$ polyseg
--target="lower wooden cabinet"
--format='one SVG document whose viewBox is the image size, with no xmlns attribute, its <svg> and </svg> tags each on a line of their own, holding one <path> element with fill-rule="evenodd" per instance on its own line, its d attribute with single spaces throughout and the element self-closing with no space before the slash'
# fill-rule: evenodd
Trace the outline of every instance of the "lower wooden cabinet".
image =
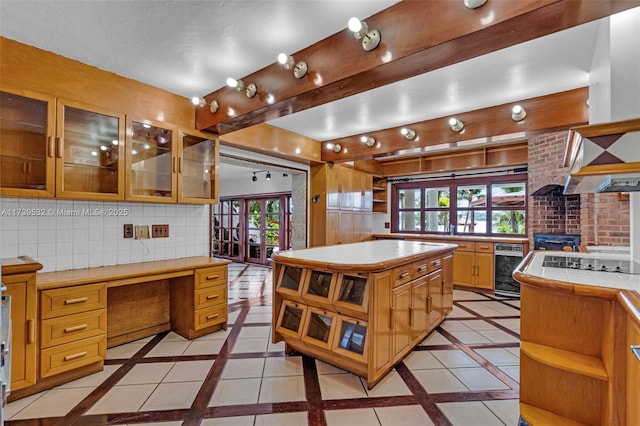
<svg viewBox="0 0 640 426">
<path fill-rule="evenodd" d="M 493 243 L 469 242 L 456 242 L 458 245 L 458 249 L 454 251 L 453 260 L 454 265 L 453 274 L 453 280 L 455 284 L 471 287 L 490 289 L 494 289 L 494 266 Z"/>
<path fill-rule="evenodd" d="M 627 355 L 627 372 L 626 376 L 627 384 L 627 424 L 632 425 L 640 425 L 640 404 L 637 403 L 640 401 L 640 323 L 632 318 L 630 314 L 627 315 L 627 344 L 625 348 Z"/>
</svg>

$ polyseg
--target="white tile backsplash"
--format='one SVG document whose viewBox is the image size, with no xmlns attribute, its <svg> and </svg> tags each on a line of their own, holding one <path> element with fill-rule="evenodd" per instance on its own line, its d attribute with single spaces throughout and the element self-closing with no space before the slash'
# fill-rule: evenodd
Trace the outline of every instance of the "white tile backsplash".
<svg viewBox="0 0 640 426">
<path fill-rule="evenodd" d="M 65 200 L 43 199 L 0 198 L 0 242 L 0 257 L 30 256 L 43 264 L 43 271 L 55 271 L 196 256 L 209 256 L 209 231 L 210 209 L 208 205 L 189 205 Z M 123 239 L 123 226 L 127 223 L 139 225 L 169 224 L 169 238 L 141 240 Z M 97 215 L 82 214 L 82 209 L 101 212 Z M 109 213 L 118 210 L 128 212 L 124 215 L 110 215 Z M 31 210 L 39 215 L 26 215 L 25 210 Z M 66 214 L 70 212 L 79 212 L 76 216 Z"/>
</svg>

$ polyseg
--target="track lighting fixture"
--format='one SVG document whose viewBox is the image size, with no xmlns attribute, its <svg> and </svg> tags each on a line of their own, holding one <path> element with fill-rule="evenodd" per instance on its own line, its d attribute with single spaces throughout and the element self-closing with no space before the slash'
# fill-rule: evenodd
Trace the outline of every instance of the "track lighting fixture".
<svg viewBox="0 0 640 426">
<path fill-rule="evenodd" d="M 306 62 L 302 61 L 295 63 L 293 56 L 287 55 L 284 53 L 280 53 L 278 56 L 278 62 L 283 65 L 283 67 L 287 70 L 293 69 L 293 73 L 295 78 L 299 79 L 305 76 L 308 70 Z"/>
<path fill-rule="evenodd" d="M 191 99 L 193 104 L 201 108 L 203 108 L 208 105 L 211 113 L 215 113 L 218 110 L 219 106 L 216 100 L 213 100 L 209 105 L 204 98 L 200 97 L 194 97 Z"/>
<path fill-rule="evenodd" d="M 370 51 L 375 49 L 379 44 L 381 40 L 381 35 L 379 30 L 375 29 L 369 30 L 368 25 L 364 21 L 360 21 L 357 17 L 351 17 L 348 22 L 348 27 L 353 33 L 355 38 L 358 40 L 362 39 L 362 46 L 365 51 Z"/>
<path fill-rule="evenodd" d="M 369 147 L 372 147 L 375 143 L 376 142 L 374 138 L 369 136 L 365 136 L 367 135 L 360 137 L 361 142 L 365 144 Z"/>
<path fill-rule="evenodd" d="M 266 180 L 270 180 L 271 179 L 271 175 L 269 171 L 267 171 L 266 176 L 265 175 Z"/>
<path fill-rule="evenodd" d="M 518 122 L 523 120 L 526 116 L 526 112 L 524 108 L 520 105 L 516 105 L 512 108 L 512 112 L 511 117 L 514 121 Z"/>
<path fill-rule="evenodd" d="M 462 131 L 464 127 L 464 123 L 458 119 L 454 117 L 453 117 L 449 119 L 449 124 L 452 130 L 456 132 L 458 132 Z"/>
<path fill-rule="evenodd" d="M 269 170 L 261 170 L 253 172 L 252 181 L 255 182 L 258 180 L 257 174 L 262 173 L 266 173 L 265 178 L 267 180 L 271 180 L 271 174 Z"/>
<path fill-rule="evenodd" d="M 342 150 L 342 146 L 339 144 L 327 143 L 326 147 L 336 153 L 338 153 Z"/>
<path fill-rule="evenodd" d="M 240 79 L 237 80 L 230 77 L 225 81 L 229 87 L 234 88 L 237 92 L 241 92 L 245 89 L 245 94 L 248 98 L 252 98 L 256 95 L 257 91 L 257 87 L 254 83 L 250 83 L 245 87 L 244 82 Z"/>
<path fill-rule="evenodd" d="M 252 178 L 252 181 L 255 182 L 257 181 L 257 177 L 254 171 Z"/>
<path fill-rule="evenodd" d="M 407 128 L 402 128 L 400 131 L 400 132 L 407 140 L 411 140 L 415 138 L 416 134 L 414 130 Z"/>
</svg>

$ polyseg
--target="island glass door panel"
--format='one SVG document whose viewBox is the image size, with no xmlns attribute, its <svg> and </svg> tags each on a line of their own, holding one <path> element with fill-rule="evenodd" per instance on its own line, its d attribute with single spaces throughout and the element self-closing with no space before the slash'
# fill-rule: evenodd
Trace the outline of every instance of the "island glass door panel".
<svg viewBox="0 0 640 426">
<path fill-rule="evenodd" d="M 208 204 L 217 202 L 218 185 L 217 172 L 218 146 L 215 140 L 210 136 L 193 132 L 181 131 L 181 148 L 178 158 L 178 202 Z"/>
<path fill-rule="evenodd" d="M 54 183 L 55 151 L 53 137 L 55 125 L 55 101 L 53 97 L 20 90 L 15 93 L 2 90 L 0 94 L 0 149 L 0 195 L 50 197 L 54 195 Z"/>
<path fill-rule="evenodd" d="M 163 123 L 155 123 L 129 120 L 128 125 L 127 168 L 127 199 L 134 201 L 177 202 L 177 166 L 176 143 L 175 138 L 177 130 Z"/>
<path fill-rule="evenodd" d="M 124 174 L 122 156 L 124 141 L 124 115 L 93 108 L 75 102 L 58 100 L 56 150 L 56 197 L 112 200 L 122 200 L 124 196 Z"/>
</svg>

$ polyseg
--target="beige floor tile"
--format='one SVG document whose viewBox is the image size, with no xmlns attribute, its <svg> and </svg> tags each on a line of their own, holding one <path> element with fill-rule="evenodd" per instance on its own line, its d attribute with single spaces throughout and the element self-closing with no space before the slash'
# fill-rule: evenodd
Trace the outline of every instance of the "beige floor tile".
<svg viewBox="0 0 640 426">
<path fill-rule="evenodd" d="M 181 421 L 170 421 L 168 422 L 161 422 L 141 423 L 127 423 L 127 426 L 176 426 L 180 426 L 184 423 Z"/>
<path fill-rule="evenodd" d="M 137 412 L 158 385 L 152 384 L 142 384 L 140 385 L 133 385 L 115 386 L 104 395 L 92 408 L 87 411 L 87 414 L 99 414 L 123 412 Z"/>
<path fill-rule="evenodd" d="M 259 338 L 255 339 L 238 339 L 235 343 L 233 348 L 232 353 L 247 353 L 262 352 L 266 352 L 269 342 L 268 338 Z"/>
<path fill-rule="evenodd" d="M 456 306 L 454 306 L 451 313 L 449 314 L 448 318 L 467 318 L 474 317 L 474 315 Z"/>
<path fill-rule="evenodd" d="M 284 413 L 280 413 L 256 416 L 255 422 L 255 426 L 308 426 L 308 413 L 306 412 Z"/>
<path fill-rule="evenodd" d="M 408 368 L 412 370 L 427 369 L 440 369 L 444 367 L 442 363 L 437 360 L 430 351 L 413 351 L 405 358 L 403 362 L 407 365 Z"/>
<path fill-rule="evenodd" d="M 502 348 L 489 348 L 485 349 L 475 349 L 475 352 L 480 355 L 492 364 L 496 366 L 506 366 L 519 365 L 519 359 L 512 354 L 506 350 Z"/>
<path fill-rule="evenodd" d="M 453 331 L 449 333 L 462 342 L 466 344 L 488 343 L 492 343 L 488 338 L 482 335 L 478 332 L 469 330 L 471 331 Z"/>
<path fill-rule="evenodd" d="M 323 399 L 342 399 L 368 397 L 363 385 L 358 377 L 352 374 L 328 374 L 324 375 L 318 375 L 321 392 Z"/>
<path fill-rule="evenodd" d="M 25 397 L 15 401 L 8 403 L 4 408 L 4 419 L 10 419 L 14 416 L 19 412 L 38 399 L 44 395 L 48 391 L 44 391 L 39 393 Z"/>
<path fill-rule="evenodd" d="M 285 345 L 284 341 L 279 342 L 274 344 L 275 343 L 271 343 L 271 339 L 269 339 L 269 344 L 267 348 L 267 352 L 284 352 L 285 350 Z"/>
<path fill-rule="evenodd" d="M 272 312 L 272 308 L 269 304 L 269 306 L 259 306 L 251 307 L 249 310 L 249 314 L 271 314 Z"/>
<path fill-rule="evenodd" d="M 121 365 L 105 365 L 103 370 L 101 371 L 61 385 L 56 388 L 60 389 L 71 388 L 92 387 L 96 387 L 107 379 L 107 378 L 121 367 Z"/>
<path fill-rule="evenodd" d="M 106 359 L 128 359 L 132 357 L 141 349 L 145 346 L 145 343 L 133 342 L 106 349 L 107 353 Z"/>
<path fill-rule="evenodd" d="M 454 300 L 487 300 L 487 297 L 480 294 L 464 290 L 462 290 L 454 289 Z"/>
<path fill-rule="evenodd" d="M 381 397 L 392 396 L 411 395 L 411 392 L 398 373 L 394 370 L 392 370 L 379 382 L 371 389 L 367 389 L 366 379 L 360 378 L 363 386 L 369 397 Z"/>
<path fill-rule="evenodd" d="M 519 366 L 501 366 L 503 367 L 498 367 L 500 370 L 504 372 L 510 377 L 514 380 L 519 383 L 519 374 L 520 370 Z"/>
<path fill-rule="evenodd" d="M 430 370 L 416 370 L 412 372 L 416 378 L 428 393 L 436 393 L 457 392 L 468 391 L 464 384 L 457 379 L 449 370 L 443 369 L 434 369 Z"/>
<path fill-rule="evenodd" d="M 382 426 L 434 426 L 434 424 L 420 405 L 412 405 L 410 406 L 383 407 L 374 409 Z"/>
<path fill-rule="evenodd" d="M 316 368 L 318 375 L 331 374 L 350 374 L 345 370 L 341 369 L 330 364 L 326 363 L 322 361 L 317 360 L 315 361 L 316 365 Z"/>
<path fill-rule="evenodd" d="M 194 339 L 194 341 L 211 340 L 225 340 L 228 336 L 232 329 L 231 327 L 228 327 L 227 330 L 219 330 L 215 332 L 204 335 Z"/>
<path fill-rule="evenodd" d="M 214 360 L 201 360 L 199 361 L 192 361 L 176 362 L 174 365 L 162 381 L 162 383 L 180 382 L 199 381 L 204 381 L 214 363 Z"/>
<path fill-rule="evenodd" d="M 497 323 L 513 331 L 519 332 L 520 328 L 520 319 L 518 318 L 505 318 L 499 319 L 501 318 L 493 320 Z"/>
<path fill-rule="evenodd" d="M 513 399 L 509 400 L 497 400 L 483 401 L 484 404 L 499 418 L 507 425 L 517 425 L 520 416 L 519 403 L 519 399 Z"/>
<path fill-rule="evenodd" d="M 189 341 L 189 340 L 182 336 L 172 331 L 171 330 L 162 340 L 162 342 L 184 342 Z"/>
<path fill-rule="evenodd" d="M 467 323 L 472 321 L 464 321 L 450 320 L 446 320 L 448 321 L 444 321 L 441 325 L 442 328 L 450 332 L 453 331 L 469 331 L 470 329 L 467 325 Z"/>
<path fill-rule="evenodd" d="M 200 424 L 202 426 L 254 426 L 255 416 L 242 416 L 238 417 L 217 418 L 207 419 L 203 419 Z"/>
<path fill-rule="evenodd" d="M 169 371 L 174 366 L 174 362 L 161 362 L 159 363 L 143 363 L 135 365 L 117 384 L 118 385 L 151 384 L 159 384 Z"/>
<path fill-rule="evenodd" d="M 513 336 L 501 330 L 497 329 L 497 330 L 478 331 L 481 335 L 493 342 L 498 343 L 515 343 L 519 342 L 519 338 Z"/>
<path fill-rule="evenodd" d="M 250 379 L 239 379 L 221 380 L 215 390 L 209 402 L 209 406 L 223 406 L 228 405 L 251 404 L 257 403 L 260 389 L 261 378 L 252 378 Z"/>
<path fill-rule="evenodd" d="M 271 328 L 270 326 L 257 326 L 255 327 L 242 327 L 238 335 L 238 339 L 257 338 L 265 338 L 269 337 Z"/>
<path fill-rule="evenodd" d="M 506 351 L 519 358 L 520 358 L 520 348 L 518 347 L 511 347 L 509 348 L 505 348 Z"/>
<path fill-rule="evenodd" d="M 219 353 L 225 342 L 225 340 L 205 340 L 193 341 L 188 343 L 188 347 L 184 350 L 183 355 L 214 355 Z"/>
<path fill-rule="evenodd" d="M 493 330 L 497 330 L 499 329 L 495 326 L 483 320 L 471 320 L 467 321 L 462 322 L 470 329 L 476 331 Z"/>
<path fill-rule="evenodd" d="M 263 378 L 258 402 L 261 403 L 269 403 L 293 401 L 302 401 L 306 400 L 304 381 L 304 376 L 288 376 L 286 377 L 275 377 Z"/>
<path fill-rule="evenodd" d="M 475 367 L 480 365 L 469 356 L 461 350 L 454 349 L 456 350 L 438 350 L 428 351 L 447 368 Z"/>
<path fill-rule="evenodd" d="M 160 410 L 183 409 L 190 408 L 203 382 L 179 382 L 177 383 L 166 383 L 160 384 L 148 398 L 139 411 L 153 411 Z"/>
<path fill-rule="evenodd" d="M 43 393 L 43 394 L 10 418 L 14 420 L 49 417 L 60 417 L 66 414 L 76 405 L 92 392 L 93 388 L 85 388 L 53 389 Z"/>
<path fill-rule="evenodd" d="M 248 359 L 228 359 L 222 375 L 222 379 L 256 378 L 262 377 L 264 370 L 265 358 L 252 358 Z"/>
<path fill-rule="evenodd" d="M 303 368 L 302 357 L 298 356 L 288 356 L 284 357 L 278 357 L 266 358 L 263 377 L 300 376 L 298 375 L 303 375 Z"/>
<path fill-rule="evenodd" d="M 454 426 L 504 426 L 500 419 L 493 414 L 489 409 L 480 402 L 453 402 L 451 403 L 441 403 L 437 405 Z"/>
<path fill-rule="evenodd" d="M 450 370 L 466 387 L 473 391 L 484 390 L 491 390 L 508 389 L 510 388 L 485 369 L 481 367 L 473 367 L 471 368 L 455 368 Z"/>
<path fill-rule="evenodd" d="M 176 356 L 182 355 L 191 343 L 188 341 L 170 341 L 168 342 L 161 342 L 145 355 L 145 358 L 155 357 Z"/>
<path fill-rule="evenodd" d="M 248 314 L 246 317 L 245 322 L 246 324 L 255 323 L 271 323 L 272 319 L 272 314 L 270 313 L 260 313 L 256 314 Z"/>
<path fill-rule="evenodd" d="M 433 331 L 419 344 L 423 346 L 438 345 L 449 345 L 453 342 L 451 342 L 441 334 L 437 331 Z"/>
<path fill-rule="evenodd" d="M 330 410 L 325 411 L 325 417 L 327 421 L 327 426 L 378 426 L 380 423 L 373 408 L 364 408 L 362 409 Z"/>
</svg>

